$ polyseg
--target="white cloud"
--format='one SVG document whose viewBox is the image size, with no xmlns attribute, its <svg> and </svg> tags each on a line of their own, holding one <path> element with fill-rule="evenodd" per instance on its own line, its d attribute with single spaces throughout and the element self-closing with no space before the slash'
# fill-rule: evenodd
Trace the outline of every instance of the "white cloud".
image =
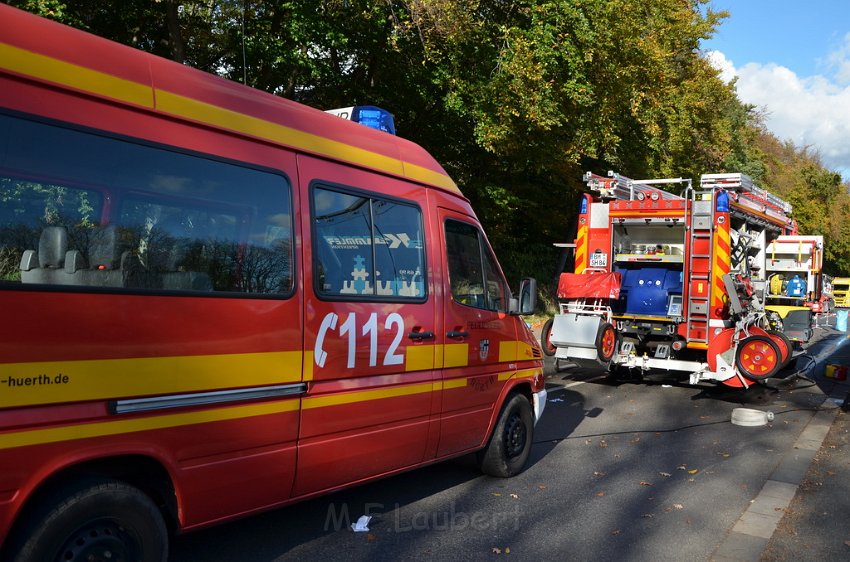
<svg viewBox="0 0 850 562">
<path fill-rule="evenodd" d="M 825 165 L 840 172 L 846 177 L 850 177 L 850 34 L 847 34 L 843 48 L 829 54 L 829 66 L 836 72 L 831 76 L 817 75 L 809 77 L 800 77 L 788 68 L 775 64 L 748 63 L 738 68 L 722 52 L 712 51 L 706 55 L 711 64 L 720 71 L 720 78 L 727 82 L 737 75 L 736 89 L 742 102 L 755 105 L 766 112 L 766 127 L 781 139 L 790 140 L 799 147 L 810 147 L 819 152 Z"/>
<path fill-rule="evenodd" d="M 834 71 L 836 80 L 842 84 L 850 84 L 850 32 L 844 36 L 843 45 L 829 54 L 826 60 L 827 68 Z"/>
</svg>

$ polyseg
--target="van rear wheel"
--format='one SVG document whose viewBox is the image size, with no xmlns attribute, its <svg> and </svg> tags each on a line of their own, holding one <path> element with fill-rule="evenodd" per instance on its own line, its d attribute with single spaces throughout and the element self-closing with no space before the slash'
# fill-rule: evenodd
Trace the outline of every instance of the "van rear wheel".
<svg viewBox="0 0 850 562">
<path fill-rule="evenodd" d="M 518 393 L 512 393 L 508 397 L 503 407 L 487 446 L 478 455 L 479 465 L 482 471 L 490 476 L 506 478 L 520 473 L 524 468 L 530 453 L 534 429 L 532 409 L 528 398 Z"/>
<path fill-rule="evenodd" d="M 163 562 L 167 559 L 168 550 L 166 526 L 161 513 L 152 500 L 137 488 L 116 480 L 105 480 L 93 482 L 80 483 L 75 487 L 58 492 L 45 500 L 32 512 L 20 531 L 22 543 L 13 552 L 11 559 L 23 562 L 64 561 L 80 562 L 93 560 Z"/>
</svg>

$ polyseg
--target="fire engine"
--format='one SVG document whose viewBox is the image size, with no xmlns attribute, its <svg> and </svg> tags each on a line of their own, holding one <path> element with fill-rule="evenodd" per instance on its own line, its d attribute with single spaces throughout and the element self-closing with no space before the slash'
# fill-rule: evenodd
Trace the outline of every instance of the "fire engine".
<svg viewBox="0 0 850 562">
<path fill-rule="evenodd" d="M 584 177 L 589 192 L 582 196 L 577 230 L 574 273 L 562 273 L 558 283 L 559 314 L 545 325 L 542 339 L 545 353 L 577 364 L 598 363 L 614 371 L 621 367 L 639 371 L 662 370 L 688 378 L 689 382 L 714 381 L 742 389 L 773 376 L 792 359 L 793 344 L 780 329 L 782 320 L 765 309 L 766 270 L 771 244 L 782 236 L 798 235 L 790 204 L 755 185 L 749 177 L 741 173 L 703 174 L 696 188 L 688 178 L 634 180 L 610 171 L 606 177 L 587 172 Z M 680 195 L 666 191 L 679 187 Z"/>
<path fill-rule="evenodd" d="M 783 331 L 792 341 L 808 341 L 812 335 L 812 322 L 815 314 L 826 313 L 834 306 L 831 286 L 823 272 L 824 245 L 822 236 L 783 235 L 770 242 L 767 249 L 766 264 L 766 283 L 765 296 L 766 308 L 774 317 L 778 316 L 783 326 Z"/>
</svg>

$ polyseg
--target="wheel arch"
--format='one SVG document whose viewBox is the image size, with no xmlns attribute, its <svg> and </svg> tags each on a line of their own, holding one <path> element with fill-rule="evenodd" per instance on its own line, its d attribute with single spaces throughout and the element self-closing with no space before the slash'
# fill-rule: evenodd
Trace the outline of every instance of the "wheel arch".
<svg viewBox="0 0 850 562">
<path fill-rule="evenodd" d="M 500 415 L 511 394 L 516 393 L 520 394 L 526 398 L 533 407 L 533 392 L 531 383 L 526 380 L 517 380 L 510 384 L 506 384 L 503 388 L 494 406 L 484 439 L 479 448 L 487 447 Z"/>
<path fill-rule="evenodd" d="M 40 479 L 29 492 L 15 515 L 6 537 L 13 537 L 21 526 L 25 525 L 29 515 L 38 510 L 40 506 L 52 496 L 73 483 L 89 481 L 116 480 L 124 482 L 138 489 L 148 496 L 158 507 L 165 521 L 167 530 L 171 536 L 180 529 L 178 493 L 174 480 L 165 465 L 152 456 L 144 454 L 123 454 L 88 459 L 62 466 L 45 478 Z"/>
</svg>

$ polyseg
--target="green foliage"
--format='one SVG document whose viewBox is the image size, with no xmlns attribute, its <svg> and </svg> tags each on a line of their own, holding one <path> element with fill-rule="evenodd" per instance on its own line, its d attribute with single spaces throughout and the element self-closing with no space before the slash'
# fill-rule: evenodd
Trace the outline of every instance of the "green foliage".
<svg viewBox="0 0 850 562">
<path fill-rule="evenodd" d="M 509 279 L 532 273 L 542 280 L 551 279 L 560 254 L 551 243 L 569 241 L 585 169 L 604 174 L 610 168 L 632 177 L 682 176 L 696 178 L 707 172 L 741 171 L 793 202 L 803 232 L 822 232 L 827 240 L 827 258 L 832 272 L 850 274 L 850 233 L 843 219 L 848 212 L 847 187 L 811 153 L 783 143 L 765 131 L 757 110 L 738 101 L 734 84 L 724 84 L 700 52 L 700 42 L 712 36 L 727 14 L 711 10 L 705 0 L 184 0 L 12 0 L 8 3 L 101 35 L 320 108 L 375 103 L 395 114 L 399 134 L 427 147 L 457 181 L 483 221 Z"/>
</svg>

